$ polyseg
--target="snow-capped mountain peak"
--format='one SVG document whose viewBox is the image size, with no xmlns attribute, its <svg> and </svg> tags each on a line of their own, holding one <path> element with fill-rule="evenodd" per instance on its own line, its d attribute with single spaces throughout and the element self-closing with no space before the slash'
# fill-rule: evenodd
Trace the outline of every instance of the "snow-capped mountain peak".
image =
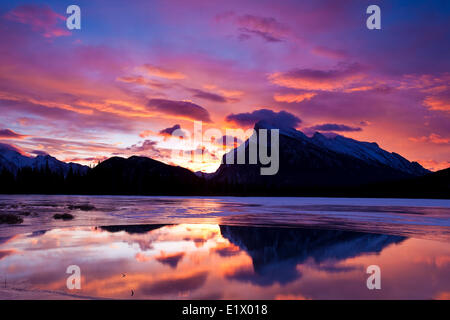
<svg viewBox="0 0 450 320">
<path fill-rule="evenodd" d="M 74 173 L 83 174 L 88 171 L 89 167 L 74 163 L 65 163 L 49 155 L 39 155 L 35 157 L 31 157 L 24 154 L 18 149 L 11 145 L 0 143 L 0 171 L 4 169 L 15 174 L 20 169 L 28 167 L 32 169 L 43 170 L 48 168 L 52 172 L 59 173 L 65 175 L 66 177 L 71 168 Z"/>
<path fill-rule="evenodd" d="M 415 175 L 422 175 L 430 172 L 429 171 L 420 166 L 418 163 L 409 161 L 395 152 L 391 153 L 379 147 L 378 143 L 360 141 L 338 135 L 333 136 L 335 137 L 327 137 L 320 133 L 316 132 L 310 140 L 317 145 L 331 150 L 340 153 L 346 154 L 368 162 L 379 163 L 386 165 L 395 169 L 400 170 Z"/>
<path fill-rule="evenodd" d="M 320 148 L 330 150 L 334 152 L 351 156 L 364 161 L 370 164 L 377 165 L 382 164 L 409 174 L 416 175 L 423 175 L 430 172 L 416 162 L 411 162 L 395 152 L 389 152 L 383 149 L 375 142 L 370 142 L 360 141 L 342 136 L 335 133 L 327 133 L 325 134 L 317 132 L 311 137 L 307 136 L 302 132 L 293 128 L 284 127 L 280 128 L 273 125 L 266 121 L 260 121 L 255 124 L 255 130 L 262 129 L 279 129 L 279 134 L 299 141 L 299 145 L 308 142 L 313 144 Z"/>
</svg>

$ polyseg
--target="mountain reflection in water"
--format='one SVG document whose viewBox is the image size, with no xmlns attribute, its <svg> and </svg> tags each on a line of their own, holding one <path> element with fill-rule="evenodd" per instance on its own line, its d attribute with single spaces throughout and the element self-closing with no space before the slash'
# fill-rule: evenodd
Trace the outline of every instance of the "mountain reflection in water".
<svg viewBox="0 0 450 320">
<path fill-rule="evenodd" d="M 234 275 L 234 279 L 245 280 L 262 285 L 269 285 L 276 281 L 284 284 L 293 281 L 301 275 L 301 271 L 296 266 L 311 259 L 318 264 L 326 262 L 327 271 L 340 271 L 342 267 L 336 266 L 339 261 L 365 254 L 381 252 L 383 248 L 393 243 L 398 243 L 406 239 L 405 237 L 335 230 L 318 230 L 291 228 L 266 228 L 248 227 L 220 226 L 221 234 L 231 242 L 247 252 L 252 259 L 254 272 L 248 273 L 244 272 Z"/>
<path fill-rule="evenodd" d="M 0 289 L 0 298 L 37 298 L 41 297 L 66 298 L 90 298 L 171 299 L 317 299 L 444 298 L 449 296 L 450 251 L 448 243 L 389 235 L 336 230 L 289 228 L 231 226 L 208 224 L 179 224 L 175 225 L 134 225 L 66 228 L 17 235 L 0 241 L 0 277 L 6 278 L 6 288 Z M 382 290 L 368 290 L 366 286 L 366 267 L 373 264 L 379 265 L 382 271 Z M 67 290 L 66 285 L 68 265 L 77 265 L 81 268 L 82 290 Z"/>
</svg>

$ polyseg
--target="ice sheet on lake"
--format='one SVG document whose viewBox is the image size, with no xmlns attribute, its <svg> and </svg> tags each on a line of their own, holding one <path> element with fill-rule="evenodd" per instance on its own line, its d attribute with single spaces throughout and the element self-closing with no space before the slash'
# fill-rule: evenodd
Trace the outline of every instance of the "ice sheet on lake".
<svg viewBox="0 0 450 320">
<path fill-rule="evenodd" d="M 63 227 L 82 226 L 149 224 L 206 223 L 225 225 L 304 227 L 316 227 L 326 229 L 337 229 L 362 231 L 450 241 L 450 200 L 333 198 L 231 197 L 148 197 L 126 196 L 69 196 L 25 195 L 0 195 L 0 213 L 20 214 L 25 221 L 19 225 L 0 225 L 0 237 L 7 237 L 15 234 Z M 70 213 L 76 217 L 70 221 L 54 220 L 53 214 Z"/>
</svg>

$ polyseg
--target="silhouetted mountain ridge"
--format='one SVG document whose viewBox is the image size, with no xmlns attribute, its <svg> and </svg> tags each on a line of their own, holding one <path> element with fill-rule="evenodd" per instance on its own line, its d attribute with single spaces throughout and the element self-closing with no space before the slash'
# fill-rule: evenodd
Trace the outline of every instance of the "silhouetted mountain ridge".
<svg viewBox="0 0 450 320">
<path fill-rule="evenodd" d="M 387 182 L 421 176 L 430 173 L 417 163 L 411 162 L 395 153 L 390 153 L 382 149 L 375 143 L 361 142 L 340 136 L 328 138 L 321 134 L 317 133 L 311 138 L 292 128 L 278 128 L 265 122 L 261 121 L 255 124 L 256 140 L 249 139 L 237 148 L 230 151 L 236 163 L 238 151 L 245 153 L 245 158 L 248 159 L 252 141 L 258 140 L 260 129 L 279 129 L 279 171 L 273 176 L 262 176 L 260 168 L 264 167 L 260 162 L 256 164 L 227 164 L 225 160 L 229 155 L 224 155 L 222 163 L 212 179 L 216 183 L 222 185 L 228 190 L 241 190 L 241 192 L 267 192 L 271 190 L 285 191 L 289 194 L 291 190 L 308 189 L 317 189 L 361 186 L 381 182 Z M 270 139 L 267 147 L 271 150 Z M 255 146 L 259 150 L 259 143 Z"/>
<path fill-rule="evenodd" d="M 12 146 L 0 144 L 0 193 L 37 193 L 159 195 L 227 195 L 250 196 L 340 196 L 375 197 L 414 197 L 449 198 L 450 190 L 450 168 L 432 174 L 415 162 L 410 162 L 396 153 L 390 153 L 382 149 L 375 143 L 363 142 L 336 135 L 330 137 L 317 133 L 310 137 L 292 128 L 281 128 L 279 139 L 279 170 L 275 175 L 261 176 L 261 163 L 253 164 L 222 164 L 215 173 L 206 175 L 195 173 L 185 168 L 170 165 L 147 157 L 133 156 L 128 158 L 112 157 L 100 163 L 92 169 L 78 164 L 62 162 L 48 155 L 38 156 L 34 158 L 26 156 Z M 241 146 L 229 152 L 235 157 L 239 149 L 243 150 L 247 159 L 251 141 L 247 140 Z M 255 129 L 275 129 L 273 125 L 263 122 L 257 122 Z"/>
<path fill-rule="evenodd" d="M 87 176 L 89 183 L 89 190 L 93 193 L 98 192 L 104 194 L 169 194 L 190 193 L 200 187 L 201 179 L 188 169 L 177 166 L 172 166 L 156 160 L 145 157 L 133 156 L 126 159 L 119 157 L 113 157 L 102 162 L 92 169 Z"/>
</svg>

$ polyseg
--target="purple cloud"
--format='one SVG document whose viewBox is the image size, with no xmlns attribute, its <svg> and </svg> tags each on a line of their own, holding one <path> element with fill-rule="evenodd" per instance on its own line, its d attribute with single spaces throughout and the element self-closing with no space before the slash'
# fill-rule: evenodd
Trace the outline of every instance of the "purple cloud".
<svg viewBox="0 0 450 320">
<path fill-rule="evenodd" d="M 27 136 L 15 132 L 9 129 L 3 129 L 1 130 L 0 131 L 0 140 L 1 138 L 6 139 L 21 139 Z"/>
<path fill-rule="evenodd" d="M 174 126 L 167 128 L 164 129 L 160 131 L 159 130 L 159 134 L 163 135 L 168 136 L 172 135 L 175 130 L 180 130 L 181 128 L 182 127 L 178 124 L 175 124 Z"/>
<path fill-rule="evenodd" d="M 141 145 L 135 144 L 127 148 L 125 148 L 129 151 L 138 153 L 141 152 L 145 152 L 150 151 L 158 153 L 158 151 L 156 148 L 156 146 L 157 142 L 150 140 L 144 140 Z"/>
<path fill-rule="evenodd" d="M 362 79 L 365 77 L 361 66 L 357 64 L 353 64 L 335 69 L 324 70 L 314 69 L 295 69 L 285 72 L 278 72 L 269 76 L 269 78 L 273 83 L 285 87 L 298 89 L 309 90 L 329 91 L 345 89 L 357 84 L 360 84 Z"/>
<path fill-rule="evenodd" d="M 63 25 L 63 23 L 66 19 L 66 17 L 55 12 L 47 5 L 25 4 L 17 7 L 12 10 L 5 15 L 5 18 L 9 20 L 25 24 L 30 25 L 33 31 L 41 33 L 48 38 L 71 35 L 71 33 L 57 24 Z"/>
<path fill-rule="evenodd" d="M 239 125 L 246 126 L 250 126 L 257 122 L 262 120 L 267 122 L 277 127 L 284 127 L 295 128 L 302 122 L 300 118 L 290 113 L 285 111 L 275 112 L 271 110 L 267 109 L 260 109 L 254 111 L 250 113 L 245 113 L 231 114 L 226 117 L 226 122 L 233 122 Z"/>
<path fill-rule="evenodd" d="M 214 102 L 224 103 L 228 101 L 227 99 L 220 95 L 213 93 L 212 93 L 197 89 L 191 89 L 190 91 L 194 93 L 194 97 L 207 100 Z"/>
<path fill-rule="evenodd" d="M 339 124 L 328 123 L 324 124 L 316 125 L 315 126 L 308 128 L 310 129 L 318 131 L 331 131 L 348 132 L 352 132 L 361 131 L 363 130 L 359 127 L 353 127 L 342 124 Z"/>
<path fill-rule="evenodd" d="M 216 16 L 216 22 L 228 22 L 236 27 L 239 33 L 238 40 L 247 40 L 255 36 L 260 38 L 267 42 L 281 42 L 286 40 L 291 34 L 289 27 L 272 17 L 265 17 L 248 14 L 242 15 L 237 15 L 233 12 L 225 12 Z"/>
<path fill-rule="evenodd" d="M 239 31 L 243 34 L 248 36 L 255 35 L 261 38 L 267 42 L 279 42 L 284 41 L 289 32 L 289 28 L 284 25 L 275 19 L 271 17 L 263 17 L 251 15 L 244 15 L 238 17 L 236 21 L 239 27 L 240 25 Z"/>
<path fill-rule="evenodd" d="M 185 117 L 193 120 L 197 120 L 207 122 L 211 122 L 210 116 L 208 111 L 204 108 L 200 106 L 190 102 L 184 101 L 177 101 L 162 99 L 151 99 L 148 103 L 148 108 L 172 115 Z"/>
</svg>

